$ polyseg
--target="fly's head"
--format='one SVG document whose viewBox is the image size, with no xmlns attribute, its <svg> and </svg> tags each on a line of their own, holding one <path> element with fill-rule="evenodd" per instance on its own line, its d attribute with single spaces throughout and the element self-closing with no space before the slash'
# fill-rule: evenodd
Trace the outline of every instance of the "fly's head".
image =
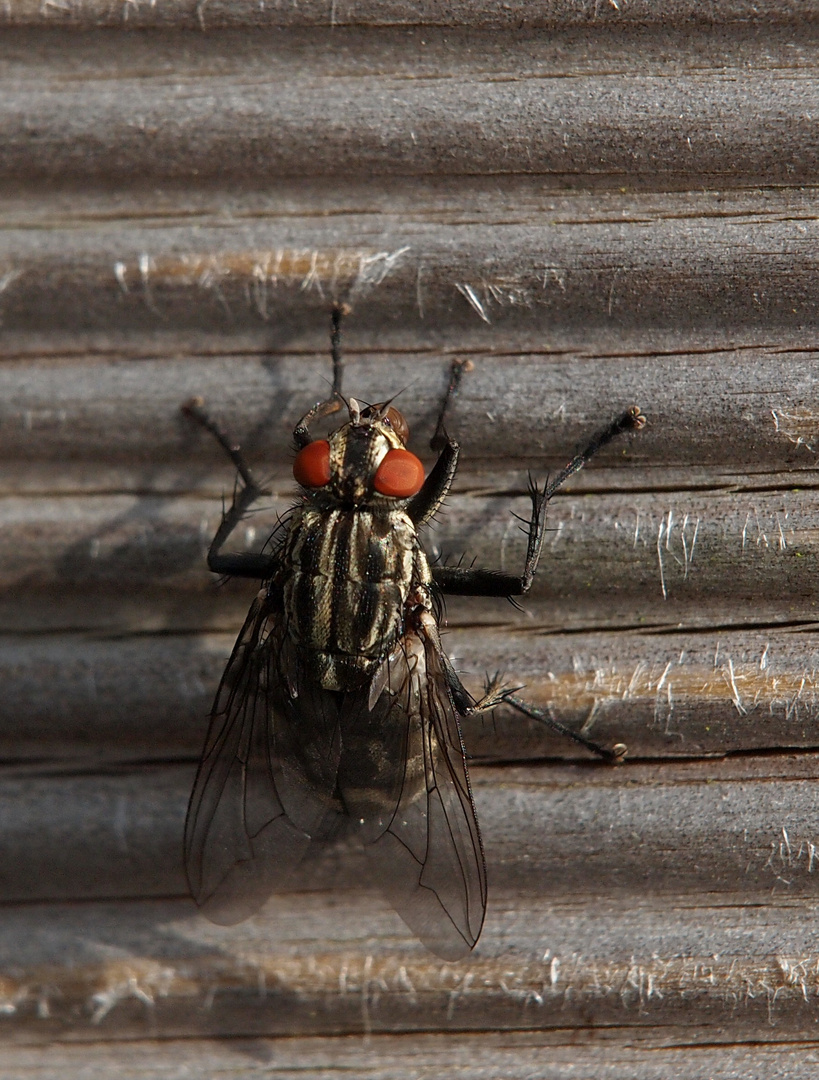
<svg viewBox="0 0 819 1080">
<path fill-rule="evenodd" d="M 353 397 L 347 402 L 350 420 L 325 439 L 315 439 L 299 450 L 293 465 L 295 480 L 309 492 L 329 494 L 332 500 L 343 505 L 388 504 L 395 500 L 409 499 L 419 491 L 424 481 L 424 469 L 419 459 L 406 448 L 409 432 L 404 416 L 388 402 L 362 407 Z"/>
</svg>

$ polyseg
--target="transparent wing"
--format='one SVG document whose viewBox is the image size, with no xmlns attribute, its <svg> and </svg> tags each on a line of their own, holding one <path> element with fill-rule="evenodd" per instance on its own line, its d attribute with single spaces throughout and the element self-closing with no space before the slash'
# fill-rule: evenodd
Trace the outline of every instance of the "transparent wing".
<svg viewBox="0 0 819 1080">
<path fill-rule="evenodd" d="M 473 949 L 482 928 L 486 904 L 486 872 L 478 824 L 471 794 L 457 714 L 447 687 L 437 626 L 427 615 L 418 627 L 405 635 L 400 646 L 388 660 L 387 683 L 372 708 L 366 695 L 350 696 L 342 715 L 343 752 L 338 775 L 340 792 L 349 816 L 356 822 L 377 882 L 400 916 L 427 947 L 445 960 L 457 960 Z"/>
<path fill-rule="evenodd" d="M 233 651 L 216 696 L 206 742 L 190 800 L 185 829 L 185 863 L 190 888 L 196 902 L 213 921 L 227 924 L 241 921 L 259 908 L 271 892 L 284 886 L 314 840 L 328 836 L 342 808 L 334 796 L 340 749 L 337 703 L 326 692 L 299 685 L 298 669 L 288 652 L 281 606 L 262 591 L 254 602 Z"/>
</svg>

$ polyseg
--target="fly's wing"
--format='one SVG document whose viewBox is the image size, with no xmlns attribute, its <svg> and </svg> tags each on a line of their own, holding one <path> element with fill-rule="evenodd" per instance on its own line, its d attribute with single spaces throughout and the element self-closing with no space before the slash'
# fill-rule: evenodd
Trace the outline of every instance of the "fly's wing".
<svg viewBox="0 0 819 1080">
<path fill-rule="evenodd" d="M 418 628 L 408 632 L 387 662 L 386 685 L 371 708 L 368 694 L 350 695 L 342 714 L 343 752 L 338 775 L 342 799 L 359 832 L 380 887 L 403 920 L 430 950 L 446 960 L 459 960 L 474 947 L 483 925 L 486 903 L 486 872 L 479 829 L 470 789 L 458 717 L 447 686 L 437 627 L 430 616 L 423 616 Z"/>
<path fill-rule="evenodd" d="M 301 861 L 311 841 L 330 831 L 328 824 L 341 810 L 333 795 L 340 750 L 337 707 L 326 692 L 307 691 L 302 699 L 298 693 L 297 670 L 289 672 L 283 610 L 264 590 L 256 598 L 234 648 L 216 697 L 206 742 L 189 805 L 185 829 L 185 863 L 190 888 L 196 902 L 213 921 L 228 924 L 243 920 L 260 907 L 275 888 L 280 888 Z"/>
</svg>

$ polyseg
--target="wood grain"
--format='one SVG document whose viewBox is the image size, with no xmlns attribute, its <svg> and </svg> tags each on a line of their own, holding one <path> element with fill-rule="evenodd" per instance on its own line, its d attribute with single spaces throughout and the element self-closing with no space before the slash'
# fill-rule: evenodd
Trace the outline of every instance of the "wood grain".
<svg viewBox="0 0 819 1080">
<path fill-rule="evenodd" d="M 322 895 L 296 894 L 275 899 L 266 912 L 230 932 L 192 916 L 188 901 L 34 905 L 5 909 L 1 948 L 10 958 L 2 986 L 7 1043 L 230 1036 L 239 1037 L 309 1034 L 513 1030 L 581 1032 L 591 1026 L 624 1038 L 640 1038 L 640 1032 L 674 1028 L 685 1044 L 757 1040 L 772 1030 L 771 1041 L 812 1037 L 815 1009 L 815 902 L 738 906 L 661 902 L 533 904 L 516 899 L 494 904 L 478 952 L 458 967 L 435 962 L 404 934 L 396 917 L 369 897 L 333 901 Z M 47 918 L 48 934 L 30 932 Z"/>
<path fill-rule="evenodd" d="M 596 176 L 613 186 L 634 175 L 651 176 L 659 187 L 665 177 L 696 178 L 718 185 L 738 171 L 766 184 L 809 182 L 813 163 L 803 150 L 814 93 L 815 39 L 804 22 L 796 55 L 790 26 L 766 29 L 763 67 L 744 65 L 760 53 L 757 28 L 716 36 L 709 26 L 656 32 L 653 47 L 642 51 L 640 32 L 615 34 L 531 32 L 522 44 L 520 31 L 347 29 L 337 26 L 321 51 L 313 49 L 310 34 L 278 30 L 227 53 L 220 38 L 167 31 L 161 44 L 139 34 L 125 37 L 117 56 L 99 60 L 102 31 L 77 37 L 68 51 L 23 31 L 8 30 L 4 51 L 10 78 L 0 128 L 5 176 L 124 179 L 135 174 L 168 180 L 195 175 L 202 180 L 317 175 L 401 175 L 538 174 L 559 177 Z M 35 141 L 26 128 L 32 109 L 39 119 Z M 101 93 L 101 83 L 115 80 L 114 93 Z M 639 47 L 645 60 L 636 68 L 631 60 Z M 96 75 L 92 83 L 80 77 L 89 69 Z M 757 107 L 764 86 L 767 105 Z"/>
<path fill-rule="evenodd" d="M 500 330 L 484 327 L 480 351 L 451 344 L 436 350 L 405 347 L 398 354 L 362 347 L 357 316 L 347 325 L 348 381 L 360 398 L 379 400 L 400 393 L 414 449 L 431 465 L 429 443 L 452 356 L 467 356 L 473 365 L 452 414 L 451 426 L 463 449 L 456 491 L 524 491 L 527 468 L 541 475 L 556 469 L 618 412 L 637 402 L 648 417 L 647 428 L 604 451 L 566 490 L 594 490 L 769 489 L 812 486 L 819 446 L 819 412 L 813 391 L 819 372 L 811 345 L 668 350 L 636 345 L 611 353 L 580 347 L 568 350 L 539 347 L 521 354 L 508 351 Z M 231 467 L 214 443 L 180 415 L 180 405 L 195 394 L 205 398 L 275 492 L 292 499 L 292 428 L 324 391 L 329 370 L 326 307 L 312 329 L 320 351 L 281 350 L 277 353 L 127 357 L 110 353 L 92 358 L 8 359 L 0 367 L 0 491 L 7 493 L 206 492 L 216 501 L 232 484 Z"/>
<path fill-rule="evenodd" d="M 810 575 L 816 560 L 819 513 L 815 491 L 807 490 L 737 493 L 592 494 L 555 500 L 549 522 L 550 532 L 541 572 L 525 605 L 531 620 L 553 630 L 644 625 L 658 629 L 790 625 L 807 627 L 816 622 L 816 595 Z M 0 547 L 5 572 L 0 573 L 0 618 L 4 629 L 190 629 L 202 623 L 238 627 L 254 593 L 246 582 L 217 592 L 203 565 L 207 544 L 219 520 L 219 503 L 214 499 L 121 495 L 8 498 L 0 502 Z M 444 516 L 428 537 L 431 553 L 450 563 L 465 557 L 486 568 L 512 570 L 522 565 L 525 540 L 512 513 L 529 514 L 529 500 L 477 494 L 451 498 Z M 515 619 L 504 601 L 453 600 L 446 610 L 453 626 L 492 621 L 504 627 Z M 260 549 L 291 500 L 274 501 L 272 514 L 254 516 L 234 547 Z M 83 602 L 90 590 L 97 597 L 94 607 Z"/>
<path fill-rule="evenodd" d="M 55 1064 L 55 1047 L 12 1047 L 3 1054 L 7 1080 L 51 1080 L 76 1073 L 86 1080 L 107 1080 L 113 1070 L 125 1080 L 187 1080 L 217 1068 L 236 1078 L 273 1077 L 277 1080 L 300 1080 L 306 1070 L 317 1080 L 331 1080 L 351 1073 L 369 1080 L 432 1080 L 453 1069 L 469 1080 L 481 1080 L 489 1074 L 512 1080 L 529 1080 L 533 1074 L 546 1080 L 573 1080 L 577 1077 L 628 1080 L 687 1074 L 725 1080 L 766 1080 L 783 1077 L 806 1080 L 816 1074 L 816 1046 L 793 1039 L 772 1027 L 774 1042 L 764 1045 L 685 1046 L 678 1029 L 673 1033 L 678 1045 L 663 1045 L 661 1031 L 670 1044 L 672 1030 L 659 1028 L 650 1033 L 633 1028 L 626 1042 L 620 1043 L 612 1032 L 598 1032 L 593 1042 L 584 1039 L 578 1031 L 385 1035 L 290 1038 L 145 1040 L 60 1046 L 60 1064 Z"/>
<path fill-rule="evenodd" d="M 281 179 L 259 194 L 240 183 L 226 198 L 208 183 L 183 213 L 179 181 L 156 179 L 156 185 L 92 205 L 68 174 L 58 194 L 34 209 L 12 178 L 6 180 L 9 225 L 0 234 L 0 278 L 5 354 L 119 350 L 128 354 L 301 350 L 325 348 L 328 303 L 336 296 L 356 307 L 351 342 L 378 349 L 436 348 L 528 352 L 596 347 L 604 356 L 637 354 L 744 350 L 762 345 L 800 351 L 813 344 L 816 225 L 809 193 L 788 188 L 755 200 L 747 193 L 630 193 L 618 197 L 593 193 L 560 194 L 561 179 L 545 184 L 527 177 L 494 177 L 485 193 L 474 178 L 464 179 L 465 205 L 459 208 L 443 182 L 379 180 L 370 210 L 366 184 L 341 181 L 331 197 L 319 192 L 314 178 L 297 201 Z"/>
<path fill-rule="evenodd" d="M 554 714 L 559 721 L 608 745 L 627 743 L 630 761 L 816 747 L 819 665 L 813 625 L 717 630 L 660 627 L 600 631 L 586 627 L 567 632 L 501 610 L 499 620 L 484 626 L 471 623 L 448 632 L 444 641 L 466 684 L 478 695 L 486 672 L 500 670 L 511 685 L 523 685 L 522 697 Z M 148 626 L 144 634 L 105 636 L 59 633 L 20 638 L 5 635 L 0 652 L 0 759 L 7 761 L 74 761 L 86 768 L 110 763 L 193 760 L 202 746 L 207 714 L 233 641 L 232 633 L 151 633 Z M 510 710 L 497 710 L 492 718 L 471 722 L 465 731 L 468 750 L 477 758 L 508 761 L 585 756 L 572 744 Z"/>
<path fill-rule="evenodd" d="M 0 7 L 0 868 L 0 1073 L 12 1077 L 304 1075 L 527 1077 L 795 1077 L 815 1072 L 817 811 L 817 327 L 817 28 L 815 3 L 539 3 L 358 0 L 127 2 L 6 0 Z M 627 742 L 627 763 L 604 767 L 507 709 L 465 731 L 489 868 L 489 921 L 474 956 L 458 966 L 434 961 L 367 886 L 358 852 L 327 850 L 256 917 L 232 929 L 207 924 L 184 896 L 181 825 L 214 689 L 256 584 L 215 585 L 203 559 L 234 475 L 216 447 L 179 414 L 182 401 L 201 393 L 243 445 L 272 492 L 232 539 L 236 548 L 258 550 L 292 499 L 291 428 L 328 385 L 328 309 L 346 300 L 347 391 L 369 401 L 400 395 L 423 460 L 451 358 L 467 356 L 473 365 L 449 422 L 464 451 L 454 495 L 425 540 L 434 557 L 508 569 L 521 565 L 526 473 L 553 474 L 591 433 L 634 402 L 650 417 L 647 429 L 609 449 L 552 502 L 543 567 L 521 613 L 502 601 L 450 599 L 446 647 L 472 690 L 498 669 L 533 702 L 603 743 Z"/>
<path fill-rule="evenodd" d="M 494 0 L 459 0 L 443 3 L 439 0 L 415 0 L 410 6 L 403 0 L 302 0 L 296 5 L 277 2 L 260 7 L 231 0 L 208 0 L 207 4 L 196 4 L 182 0 L 162 0 L 150 5 L 127 3 L 117 7 L 102 0 L 76 0 L 72 3 L 43 5 L 31 0 L 8 0 L 1 9 L 3 20 L 13 25 L 88 27 L 108 26 L 127 28 L 145 26 L 194 28 L 201 31 L 230 27 L 288 26 L 338 29 L 342 25 L 383 26 L 420 26 L 518 28 L 610 25 L 620 29 L 631 24 L 661 27 L 668 24 L 705 22 L 711 26 L 726 23 L 757 21 L 765 27 L 768 23 L 815 16 L 816 5 L 788 0 L 757 2 L 746 0 L 714 0 L 706 6 L 694 0 L 638 0 L 617 6 L 592 0 L 541 0 L 498 3 Z"/>
<path fill-rule="evenodd" d="M 788 754 L 781 757 L 678 763 L 659 772 L 655 764 L 633 764 L 615 768 L 594 763 L 494 768 L 476 765 L 472 771 L 474 794 L 483 833 L 493 902 L 505 894 L 548 905 L 584 897 L 614 897 L 634 904 L 649 891 L 652 898 L 689 896 L 693 904 L 725 894 L 725 902 L 764 903 L 770 896 L 814 901 L 817 891 L 819 816 L 814 795 L 818 765 L 812 756 Z M 185 895 L 180 839 L 193 773 L 190 764 L 111 768 L 106 772 L 34 765 L 7 767 L 0 776 L 0 812 L 9 825 L 0 839 L 0 902 Z M 326 849 L 299 872 L 297 887 L 324 891 L 357 889 L 368 880 L 363 853 L 343 845 Z"/>
</svg>

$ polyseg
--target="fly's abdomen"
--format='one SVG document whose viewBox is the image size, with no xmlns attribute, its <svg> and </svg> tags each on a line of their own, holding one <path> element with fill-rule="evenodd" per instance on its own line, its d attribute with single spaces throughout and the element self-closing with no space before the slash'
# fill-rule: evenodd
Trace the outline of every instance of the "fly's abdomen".
<svg viewBox="0 0 819 1080">
<path fill-rule="evenodd" d="M 414 527 L 403 509 L 376 513 L 369 508 L 319 510 L 306 507 L 293 524 L 286 555 L 288 575 L 284 591 L 289 633 L 302 649 L 312 676 L 326 689 L 345 690 L 359 686 L 392 647 L 402 630 L 405 600 L 418 573 L 419 545 Z"/>
</svg>

